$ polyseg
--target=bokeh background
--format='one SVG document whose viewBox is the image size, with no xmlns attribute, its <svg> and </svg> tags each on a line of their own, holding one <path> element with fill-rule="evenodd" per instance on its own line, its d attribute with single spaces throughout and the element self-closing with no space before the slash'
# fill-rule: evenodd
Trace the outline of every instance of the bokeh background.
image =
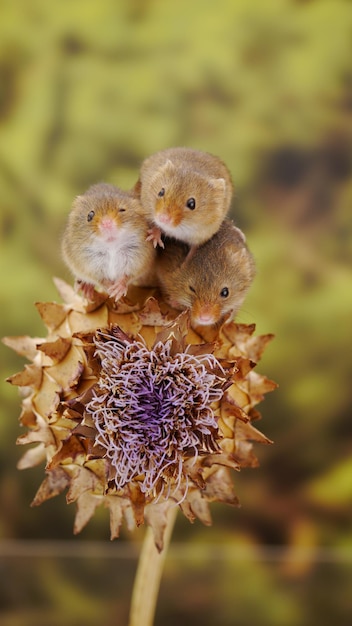
<svg viewBox="0 0 352 626">
<path fill-rule="evenodd" d="M 350 625 L 352 616 L 352 434 L 351 423 L 352 317 L 352 4 L 344 0 L 324 0 L 0 0 L 0 286 L 1 335 L 43 335 L 44 328 L 32 303 L 58 298 L 51 279 L 54 275 L 71 280 L 60 258 L 60 237 L 73 197 L 101 179 L 129 189 L 137 179 L 139 165 L 148 154 L 168 146 L 185 145 L 215 153 L 227 163 L 237 187 L 231 215 L 244 231 L 257 262 L 258 276 L 237 320 L 257 324 L 258 333 L 276 333 L 257 369 L 281 385 L 259 407 L 264 417 L 259 427 L 275 442 L 273 446 L 255 446 L 261 468 L 243 471 L 234 477 L 242 508 L 238 510 L 214 505 L 211 529 L 179 519 L 167 560 L 155 625 L 283 626 Z M 0 494 L 0 621 L 3 626 L 124 626 L 143 529 L 110 544 L 106 510 L 98 513 L 79 537 L 72 538 L 73 511 L 61 496 L 35 509 L 28 507 L 43 477 L 43 467 L 19 472 L 15 464 L 23 451 L 14 445 L 20 431 L 18 389 L 2 381 L 23 367 L 23 360 L 1 345 Z"/>
</svg>

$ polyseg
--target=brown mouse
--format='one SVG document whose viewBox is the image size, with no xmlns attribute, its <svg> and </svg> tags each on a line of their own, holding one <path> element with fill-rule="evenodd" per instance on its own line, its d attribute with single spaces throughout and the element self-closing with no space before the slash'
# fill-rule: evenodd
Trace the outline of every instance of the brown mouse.
<svg viewBox="0 0 352 626">
<path fill-rule="evenodd" d="M 62 242 L 63 258 L 76 279 L 77 285 L 87 298 L 93 298 L 95 286 L 105 291 L 116 300 L 126 294 L 128 285 L 148 272 L 154 261 L 155 251 L 151 242 L 147 241 L 148 224 L 142 213 L 139 200 L 130 193 L 105 182 L 91 186 L 83 195 L 76 197 L 69 215 Z"/>
<path fill-rule="evenodd" d="M 217 156 L 190 148 L 176 147 L 163 150 L 152 155 L 145 159 L 141 167 L 139 180 L 135 187 L 135 192 L 140 195 L 141 202 L 147 218 L 153 225 L 150 236 L 154 244 L 163 247 L 161 233 L 186 243 L 193 249 L 209 239 L 218 229 L 229 209 L 233 191 L 233 185 L 228 168 Z"/>
<path fill-rule="evenodd" d="M 158 249 L 158 253 L 156 269 L 160 287 L 166 299 L 171 306 L 179 310 L 190 309 L 192 325 L 215 325 L 221 323 L 227 316 L 233 318 L 242 304 L 255 275 L 255 265 L 253 257 L 246 244 L 244 235 L 240 229 L 235 226 L 231 220 L 225 219 L 218 232 L 209 240 L 197 248 L 192 258 L 185 260 L 189 251 L 186 245 L 174 240 L 165 240 L 165 250 Z"/>
</svg>

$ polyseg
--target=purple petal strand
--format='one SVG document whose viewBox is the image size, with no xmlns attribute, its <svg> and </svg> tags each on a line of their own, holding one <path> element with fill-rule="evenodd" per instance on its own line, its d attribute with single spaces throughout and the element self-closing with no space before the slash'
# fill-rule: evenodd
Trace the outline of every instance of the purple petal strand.
<svg viewBox="0 0 352 626">
<path fill-rule="evenodd" d="M 217 359 L 211 354 L 194 356 L 186 351 L 175 353 L 171 338 L 164 343 L 158 342 L 150 351 L 142 341 L 122 341 L 112 335 L 100 333 L 95 339 L 96 355 L 101 361 L 101 372 L 99 380 L 93 391 L 93 397 L 86 407 L 87 413 L 91 415 L 97 430 L 96 442 L 106 450 L 105 456 L 111 467 L 110 475 L 118 489 L 123 489 L 131 480 L 137 480 L 142 492 L 153 498 L 160 497 L 161 493 L 171 495 L 180 489 L 182 478 L 184 479 L 185 497 L 188 489 L 188 476 L 183 474 L 183 460 L 192 457 L 196 460 L 200 454 L 216 453 L 220 450 L 218 442 L 220 438 L 217 422 L 210 404 L 221 399 L 228 377 Z"/>
</svg>

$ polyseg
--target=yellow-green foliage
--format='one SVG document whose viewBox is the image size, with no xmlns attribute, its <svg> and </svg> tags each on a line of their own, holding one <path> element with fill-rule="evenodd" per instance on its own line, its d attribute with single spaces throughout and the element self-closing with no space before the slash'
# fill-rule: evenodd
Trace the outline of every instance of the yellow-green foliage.
<svg viewBox="0 0 352 626">
<path fill-rule="evenodd" d="M 252 537 L 264 542 L 294 542 L 301 519 L 309 520 L 315 543 L 351 541 L 350 523 L 346 531 L 350 494 L 342 476 L 351 452 L 350 405 L 352 282 L 351 86 L 352 14 L 350 2 L 337 0 L 2 0 L 0 7 L 0 216 L 1 335 L 42 334 L 43 328 L 32 302 L 57 298 L 51 276 L 69 277 L 60 257 L 60 237 L 73 197 L 101 179 L 128 188 L 137 180 L 139 164 L 147 155 L 166 146 L 187 145 L 218 154 L 230 168 L 237 189 L 231 215 L 245 231 L 259 271 L 238 321 L 257 323 L 259 332 L 275 332 L 276 338 L 265 354 L 261 370 L 279 382 L 281 388 L 264 402 L 265 431 L 276 443 L 263 454 L 261 472 L 242 474 L 237 480 L 244 509 L 223 516 L 216 523 L 232 528 L 252 527 Z M 40 478 L 20 475 L 15 471 L 18 401 L 15 389 L 1 382 L 0 449 L 3 469 L 0 535 L 46 535 L 47 523 L 43 511 L 27 510 Z M 70 535 L 72 512 L 62 503 L 52 505 L 50 516 L 62 522 L 51 530 L 52 536 Z M 2 345 L 0 373 L 2 380 L 21 367 L 22 361 Z M 281 620 L 284 593 L 278 595 L 277 616 L 271 623 L 293 624 L 292 619 Z M 317 616 L 301 610 L 299 622 L 309 624 Z M 86 532 L 104 536 L 105 522 Z M 26 494 L 20 494 L 21 485 L 26 484 Z"/>
</svg>

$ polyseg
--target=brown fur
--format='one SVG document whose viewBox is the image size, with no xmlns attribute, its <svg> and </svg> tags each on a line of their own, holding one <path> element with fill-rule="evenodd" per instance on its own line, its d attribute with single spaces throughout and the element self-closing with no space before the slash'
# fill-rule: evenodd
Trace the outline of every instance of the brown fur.
<svg viewBox="0 0 352 626">
<path fill-rule="evenodd" d="M 225 164 L 218 157 L 208 153 L 186 148 L 176 147 L 157 152 L 146 159 L 141 166 L 140 178 L 135 187 L 135 193 L 140 193 L 141 201 L 146 217 L 169 236 L 185 242 L 191 246 L 197 246 L 208 240 L 218 229 L 229 209 L 233 191 L 233 185 L 230 174 Z M 192 197 L 195 201 L 194 211 L 187 207 L 187 202 Z M 162 198 L 158 194 L 162 189 L 166 190 Z"/>
<path fill-rule="evenodd" d="M 230 220 L 225 219 L 218 232 L 208 241 L 197 249 L 191 259 L 185 260 L 189 251 L 186 245 L 174 240 L 166 240 L 164 250 L 159 250 L 157 260 L 157 275 L 161 289 L 169 303 L 175 308 L 181 310 L 190 309 L 193 323 L 200 324 L 219 324 L 228 314 L 234 316 L 242 304 L 255 275 L 255 266 L 253 258 L 246 245 L 244 235 Z M 222 297 L 221 293 L 224 288 L 228 289 L 229 293 L 227 297 Z M 208 315 L 209 321 L 204 321 Z"/>
</svg>

